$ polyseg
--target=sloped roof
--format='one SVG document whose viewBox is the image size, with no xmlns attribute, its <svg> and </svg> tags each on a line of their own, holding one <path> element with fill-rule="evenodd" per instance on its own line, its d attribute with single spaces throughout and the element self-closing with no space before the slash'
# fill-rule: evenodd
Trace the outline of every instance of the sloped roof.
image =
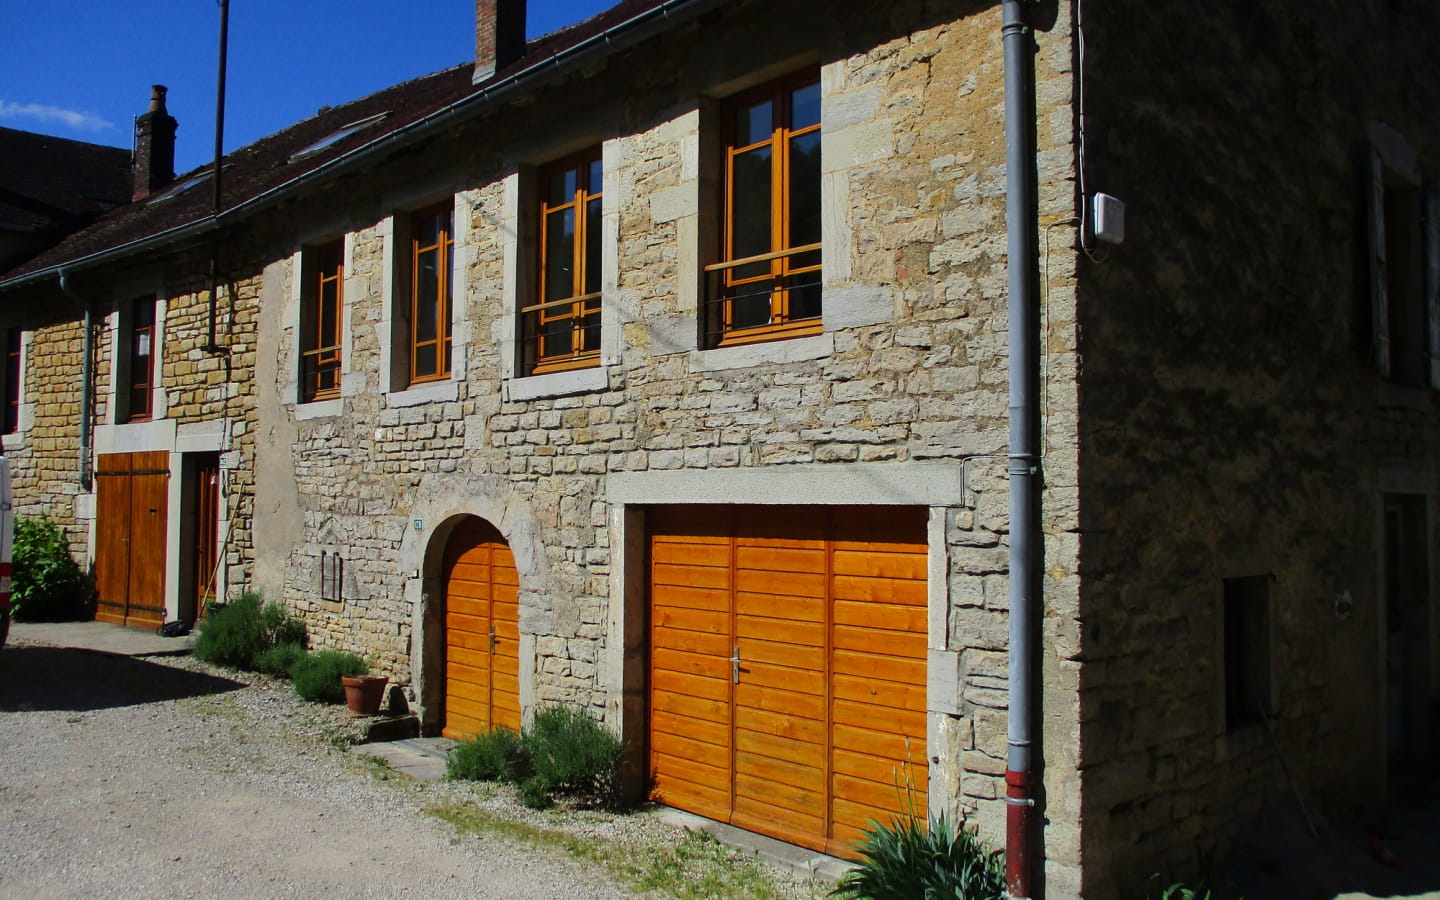
<svg viewBox="0 0 1440 900">
<path fill-rule="evenodd" d="M 43 277 L 63 267 L 86 265 L 139 253 L 250 216 L 302 187 L 358 164 L 372 153 L 428 134 L 429 128 L 479 109 L 517 88 L 536 86 L 560 72 L 560 58 L 610 52 L 624 45 L 622 37 L 647 25 L 665 27 L 683 9 L 686 14 L 714 5 L 719 0 L 624 0 L 594 17 L 529 42 L 524 55 L 479 84 L 472 84 L 473 62 L 460 65 L 401 84 L 338 107 L 321 109 L 316 115 L 226 155 L 222 165 L 222 213 L 215 215 L 207 165 L 183 174 L 150 197 L 124 205 L 0 276 L 0 291 Z M 384 116 L 328 143 L 327 139 L 357 123 Z M 179 193 L 172 188 L 194 182 Z"/>
<path fill-rule="evenodd" d="M 28 233 L 38 233 L 75 227 L 106 211 L 129 201 L 131 192 L 131 156 L 129 150 L 0 127 L 0 230 Z"/>
</svg>

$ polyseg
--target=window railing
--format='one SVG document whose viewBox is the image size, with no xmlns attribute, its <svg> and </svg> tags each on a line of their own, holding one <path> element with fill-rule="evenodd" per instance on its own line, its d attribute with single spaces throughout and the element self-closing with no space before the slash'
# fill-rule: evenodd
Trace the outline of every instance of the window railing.
<svg viewBox="0 0 1440 900">
<path fill-rule="evenodd" d="M 341 345 L 334 345 L 306 351 L 302 355 L 301 392 L 301 402 L 307 402 L 338 397 L 340 392 Z"/>
<path fill-rule="evenodd" d="M 712 264 L 706 266 L 706 346 L 715 347 L 774 340 L 819 333 L 822 328 L 820 299 L 822 279 L 820 264 L 796 265 L 796 258 L 806 254 L 818 255 L 822 246 L 819 242 Z M 769 263 L 765 270 L 751 274 L 743 271 L 746 267 Z"/>
<path fill-rule="evenodd" d="M 600 357 L 601 291 L 522 307 L 520 313 L 525 319 L 522 330 L 522 372 L 531 375 L 589 367 L 597 365 Z"/>
</svg>

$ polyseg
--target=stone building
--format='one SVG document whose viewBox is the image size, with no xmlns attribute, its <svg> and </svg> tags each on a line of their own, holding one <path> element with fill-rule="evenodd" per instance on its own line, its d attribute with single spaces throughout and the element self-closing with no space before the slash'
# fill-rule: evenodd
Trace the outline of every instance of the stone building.
<svg viewBox="0 0 1440 900">
<path fill-rule="evenodd" d="M 1308 800 L 1333 811 L 1390 796 L 1432 758 L 1437 684 L 1434 536 L 1440 256 L 1431 194 L 1440 81 L 1421 63 L 1437 14 L 1397 0 L 1205 9 L 1130 3 L 625 2 L 580 25 L 524 42 L 523 4 L 478 0 L 477 60 L 322 113 L 227 157 L 217 204 L 203 169 L 134 202 L 0 278 L 1 315 L 23 318 L 21 505 L 50 512 L 87 540 L 100 580 L 115 571 L 115 531 L 153 524 L 156 585 L 127 585 L 146 615 L 181 616 L 206 597 L 256 588 L 306 618 L 315 644 L 356 650 L 404 686 L 423 728 L 464 735 L 552 703 L 589 709 L 627 738 L 635 781 L 669 804 L 827 852 L 844 853 L 867 820 L 906 803 L 966 812 L 998 843 L 1007 826 L 1007 764 L 1033 731 L 1038 810 L 1031 896 L 1119 896 L 1158 872 L 1198 866 L 1197 849 L 1222 844 L 1237 821 L 1292 800 L 1282 765 Z M 1032 728 L 1016 741 L 1011 690 L 1017 352 L 1035 351 Z"/>
</svg>

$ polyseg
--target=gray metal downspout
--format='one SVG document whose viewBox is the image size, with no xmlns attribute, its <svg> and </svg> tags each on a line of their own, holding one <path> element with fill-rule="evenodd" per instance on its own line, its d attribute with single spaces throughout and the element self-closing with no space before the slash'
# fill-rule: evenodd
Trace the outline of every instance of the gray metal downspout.
<svg viewBox="0 0 1440 900">
<path fill-rule="evenodd" d="M 1039 855 L 1035 852 L 1038 820 L 1033 758 L 1034 692 L 1032 681 L 1037 656 L 1035 642 L 1037 614 L 1040 605 L 1038 503 L 1041 480 L 1039 468 L 1038 349 L 1038 222 L 1033 63 L 1034 44 L 1024 16 L 1023 0 L 1003 0 L 1008 259 L 1009 439 L 1009 664 L 1006 790 L 1006 884 L 1011 898 L 1031 898 L 1031 881 Z"/>
<path fill-rule="evenodd" d="M 88 492 L 91 485 L 90 457 L 91 433 L 92 384 L 94 377 L 94 354 L 93 350 L 94 314 L 92 306 L 70 287 L 68 271 L 62 269 L 59 274 L 59 285 L 62 292 L 83 309 L 82 377 L 80 410 L 81 414 L 79 448 L 79 485 Z"/>
</svg>

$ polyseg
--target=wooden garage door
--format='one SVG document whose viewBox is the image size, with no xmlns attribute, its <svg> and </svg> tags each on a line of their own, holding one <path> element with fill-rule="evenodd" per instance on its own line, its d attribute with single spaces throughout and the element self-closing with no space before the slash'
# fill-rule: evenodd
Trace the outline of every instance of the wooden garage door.
<svg viewBox="0 0 1440 900">
<path fill-rule="evenodd" d="M 447 544 L 445 572 L 446 687 L 444 737 L 465 738 L 501 725 L 517 730 L 521 725 L 518 676 L 518 576 L 510 548 L 496 529 L 482 520 L 472 518 L 459 525 Z"/>
<path fill-rule="evenodd" d="M 99 455 L 96 465 L 96 620 L 138 627 L 158 627 L 165 619 L 164 574 L 166 566 L 166 541 L 168 498 L 168 452 L 152 452 Z"/>
<path fill-rule="evenodd" d="M 650 511 L 651 630 L 650 763 L 657 801 L 831 854 L 853 856 L 854 843 L 870 820 L 887 821 L 912 803 L 919 816 L 926 813 L 926 511 L 910 508 L 709 507 L 661 507 Z"/>
</svg>

